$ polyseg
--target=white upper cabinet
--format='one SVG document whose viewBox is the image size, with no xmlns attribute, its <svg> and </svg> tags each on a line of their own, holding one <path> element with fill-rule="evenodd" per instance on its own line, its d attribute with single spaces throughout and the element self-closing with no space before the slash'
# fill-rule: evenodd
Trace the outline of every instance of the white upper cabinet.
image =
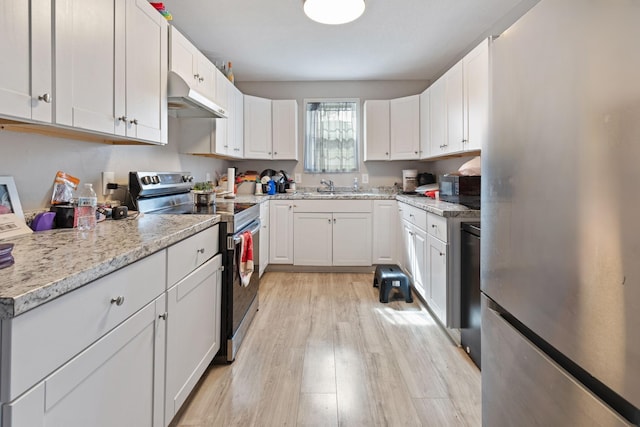
<svg viewBox="0 0 640 427">
<path fill-rule="evenodd" d="M 56 97 L 55 106 L 56 124 L 111 134 L 115 133 L 116 121 L 115 101 L 114 97 L 116 80 L 114 64 L 115 52 L 115 11 L 114 3 L 100 0 L 57 0 L 55 4 L 55 79 Z"/>
<path fill-rule="evenodd" d="M 458 62 L 444 75 L 445 84 L 447 115 L 447 124 L 446 153 L 452 153 L 462 151 L 463 147 L 464 132 L 463 89 L 463 66 L 462 62 Z"/>
<path fill-rule="evenodd" d="M 193 87 L 197 89 L 200 93 L 210 99 L 217 100 L 216 95 L 216 77 L 217 69 L 189 40 L 174 27 L 170 25 L 170 47 L 171 51 L 170 57 L 169 70 L 179 75 Z"/>
<path fill-rule="evenodd" d="M 253 96 L 244 95 L 244 157 L 248 159 L 293 160 L 298 160 L 298 105 L 296 100 L 272 100 Z"/>
<path fill-rule="evenodd" d="M 445 80 L 439 79 L 429 88 L 430 94 L 430 118 L 428 131 L 430 136 L 430 156 L 438 156 L 446 153 L 447 142 L 446 138 L 447 132 L 446 126 L 447 120 L 446 95 Z"/>
<path fill-rule="evenodd" d="M 52 67 L 51 0 L 3 0 L 0 4 L 0 70 L 0 115 L 12 118 L 48 122 L 52 122 Z"/>
<path fill-rule="evenodd" d="M 411 160 L 420 158 L 420 95 L 414 95 L 406 97 L 388 100 L 368 100 L 364 102 L 364 117 L 365 153 L 364 160 Z"/>
<path fill-rule="evenodd" d="M 423 159 L 429 157 L 431 152 L 430 118 L 430 88 L 427 88 L 420 96 L 419 102 L 420 118 L 420 158 Z"/>
<path fill-rule="evenodd" d="M 245 158 L 250 159 L 272 159 L 272 112 L 271 105 L 272 101 L 269 99 L 246 95 L 244 97 L 244 146 Z"/>
<path fill-rule="evenodd" d="M 420 113 L 419 94 L 406 97 L 400 98 L 390 100 L 390 160 L 406 160 L 419 159 L 420 139 Z"/>
<path fill-rule="evenodd" d="M 464 83 L 465 122 L 464 137 L 464 150 L 480 150 L 487 140 L 488 128 L 489 79 L 489 40 L 488 38 L 463 58 Z"/>
<path fill-rule="evenodd" d="M 364 161 L 375 160 L 390 160 L 390 100 L 366 100 L 364 103 Z"/>
<path fill-rule="evenodd" d="M 168 59 L 168 33 L 166 20 L 145 0 L 131 0 L 126 2 L 125 25 L 119 25 L 119 2 L 116 3 L 116 79 L 123 77 L 116 85 L 116 117 L 126 117 L 126 137 L 163 144 L 167 144 L 167 81 Z"/>
<path fill-rule="evenodd" d="M 241 91 L 237 88 L 227 79 L 228 84 L 229 116 L 227 120 L 228 132 L 228 140 L 229 150 L 232 152 L 231 157 L 244 158 L 244 96 Z M 223 118 L 218 121 L 224 120 Z"/>
<path fill-rule="evenodd" d="M 448 71 L 429 88 L 429 110 L 428 131 L 424 129 L 425 121 L 422 121 L 422 137 L 424 145 L 425 135 L 429 135 L 429 140 L 430 153 L 422 158 L 430 158 L 471 151 L 481 150 L 482 145 L 486 143 L 488 128 L 488 103 L 489 73 L 488 60 L 489 50 L 489 39 L 485 40 Z"/>
<path fill-rule="evenodd" d="M 277 160 L 298 160 L 298 104 L 296 100 L 272 100 L 271 104 L 272 110 L 272 159 Z"/>
</svg>

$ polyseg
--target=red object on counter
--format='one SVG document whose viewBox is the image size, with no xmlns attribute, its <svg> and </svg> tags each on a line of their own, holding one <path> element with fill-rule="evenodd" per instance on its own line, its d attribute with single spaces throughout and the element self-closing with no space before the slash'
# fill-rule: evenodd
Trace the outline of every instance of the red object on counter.
<svg viewBox="0 0 640 427">
<path fill-rule="evenodd" d="M 436 198 L 436 194 L 437 190 L 432 190 L 434 191 L 427 191 L 423 194 L 426 196 L 434 199 Z"/>
</svg>

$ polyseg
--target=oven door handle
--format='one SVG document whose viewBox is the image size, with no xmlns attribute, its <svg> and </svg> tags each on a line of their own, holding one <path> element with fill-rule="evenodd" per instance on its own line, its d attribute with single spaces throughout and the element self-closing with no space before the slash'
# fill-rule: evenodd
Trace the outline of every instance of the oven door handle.
<svg viewBox="0 0 640 427">
<path fill-rule="evenodd" d="M 240 243 L 241 237 L 242 234 L 247 231 L 250 231 L 252 235 L 255 235 L 260 229 L 261 225 L 260 220 L 255 220 L 255 221 L 251 223 L 251 225 L 242 231 L 239 232 L 233 235 L 233 240 L 234 244 L 236 244 Z"/>
</svg>

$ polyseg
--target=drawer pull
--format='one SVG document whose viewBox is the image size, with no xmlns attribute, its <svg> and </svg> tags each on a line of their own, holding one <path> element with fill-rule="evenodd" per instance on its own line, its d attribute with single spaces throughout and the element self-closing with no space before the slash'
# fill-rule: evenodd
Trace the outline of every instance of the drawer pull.
<svg viewBox="0 0 640 427">
<path fill-rule="evenodd" d="M 432 228 L 437 228 L 437 225 L 433 224 L 432 223 Z"/>
<path fill-rule="evenodd" d="M 166 312 L 164 313 L 159 315 L 158 318 L 164 320 L 166 320 L 168 316 L 168 313 Z"/>
<path fill-rule="evenodd" d="M 197 252 L 203 254 L 205 253 L 205 249 L 203 248 L 201 248 L 197 250 Z"/>
<path fill-rule="evenodd" d="M 116 304 L 117 306 L 121 306 L 124 302 L 125 301 L 125 297 L 123 296 L 119 296 L 112 298 L 110 302 L 112 303 L 110 304 Z"/>
</svg>

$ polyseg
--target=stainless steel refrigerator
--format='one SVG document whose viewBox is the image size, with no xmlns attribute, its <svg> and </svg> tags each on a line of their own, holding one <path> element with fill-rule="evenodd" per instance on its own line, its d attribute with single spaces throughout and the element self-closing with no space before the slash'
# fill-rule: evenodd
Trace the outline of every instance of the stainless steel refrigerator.
<svg viewBox="0 0 640 427">
<path fill-rule="evenodd" d="M 490 140 L 483 150 L 481 271 L 482 301 L 482 390 L 484 426 L 611 426 L 640 424 L 640 0 L 541 0 L 511 27 L 492 42 L 490 54 L 491 77 Z"/>
</svg>

